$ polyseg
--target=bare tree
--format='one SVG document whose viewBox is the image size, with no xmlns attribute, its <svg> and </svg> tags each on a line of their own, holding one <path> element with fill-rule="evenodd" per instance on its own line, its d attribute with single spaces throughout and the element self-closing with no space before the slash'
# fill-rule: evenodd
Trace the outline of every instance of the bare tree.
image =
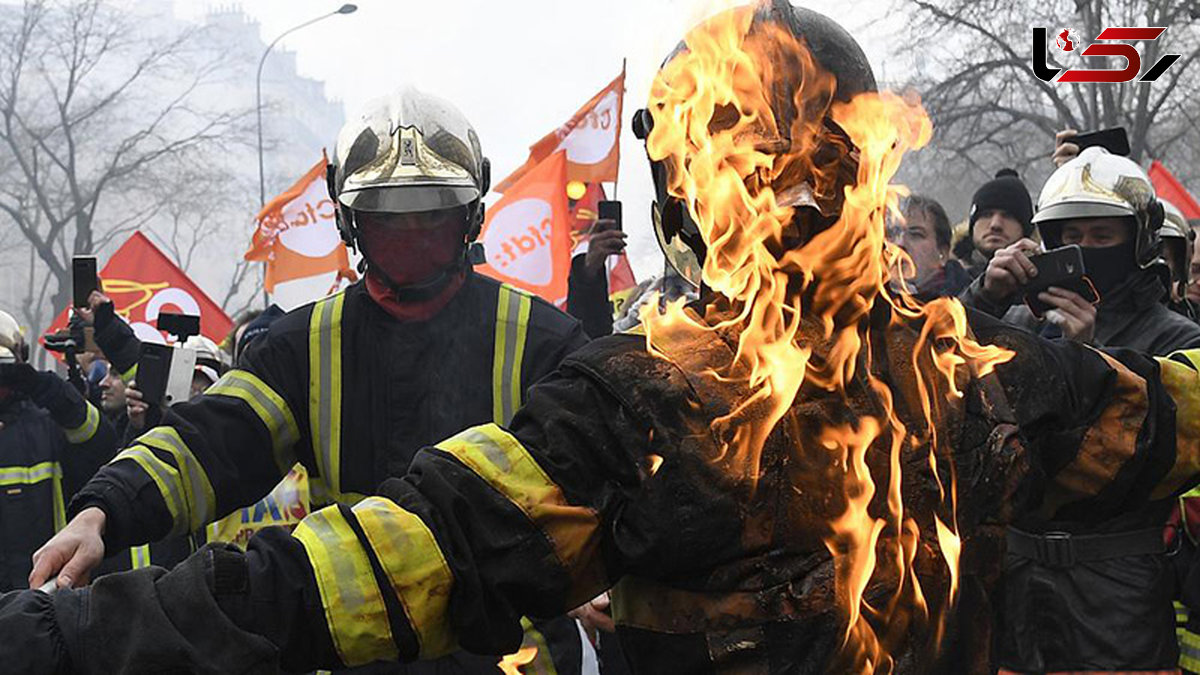
<svg viewBox="0 0 1200 675">
<path fill-rule="evenodd" d="M 914 61 L 912 84 L 919 90 L 934 122 L 935 136 L 926 161 L 918 168 L 926 182 L 960 184 L 967 178 L 976 185 L 1005 165 L 1021 170 L 1033 191 L 1052 167 L 1046 160 L 1052 151 L 1054 132 L 1068 127 L 1084 131 L 1123 125 L 1130 136 L 1131 156 L 1136 162 L 1156 158 L 1179 168 L 1191 168 L 1190 147 L 1200 141 L 1192 103 L 1200 92 L 1200 70 L 1191 67 L 1200 55 L 1200 2 L 1178 0 L 903 0 L 910 16 L 907 53 Z M 1122 58 L 1085 56 L 1086 64 L 1073 56 L 1108 26 L 1168 26 L 1160 40 L 1135 43 L 1140 52 L 1143 74 L 1165 54 L 1183 55 L 1157 81 L 1104 84 L 1043 82 L 1031 72 L 1033 49 L 1047 49 L 1049 67 L 1069 68 L 1120 69 L 1126 64 Z M 1065 52 L 1055 46 L 1054 36 L 1067 27 L 1078 41 L 1073 52 Z M 1033 26 L 1045 26 L 1050 36 L 1049 46 L 1033 45 Z"/>
<path fill-rule="evenodd" d="M 40 294 L 52 283 L 52 310 L 66 306 L 70 285 L 70 256 L 95 252 L 157 216 L 174 195 L 143 189 L 159 181 L 173 160 L 181 162 L 239 138 L 248 111 L 208 110 L 198 104 L 199 94 L 223 67 L 220 56 L 204 48 L 194 28 L 166 36 L 148 33 L 135 19 L 96 0 L 30 0 L 0 15 L 0 118 L 0 146 L 6 159 L 0 167 L 0 221 L 6 218 L 29 244 L 48 272 Z M 26 311 L 40 313 L 41 300 L 32 273 Z"/>
</svg>

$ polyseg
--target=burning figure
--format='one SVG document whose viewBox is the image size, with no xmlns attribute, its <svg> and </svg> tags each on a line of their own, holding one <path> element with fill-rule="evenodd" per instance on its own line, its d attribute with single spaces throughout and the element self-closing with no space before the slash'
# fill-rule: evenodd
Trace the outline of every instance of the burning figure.
<svg viewBox="0 0 1200 675">
<path fill-rule="evenodd" d="M 701 301 L 644 311 L 641 331 L 591 342 L 533 389 L 508 429 L 484 424 L 420 452 L 409 471 L 353 507 L 335 506 L 313 513 L 292 535 L 271 531 L 252 538 L 247 553 L 210 546 L 170 573 L 144 571 L 101 578 L 90 589 L 10 595 L 0 600 L 0 628 L 31 670 L 235 670 L 306 669 L 433 657 L 459 646 L 478 653 L 511 654 L 521 642 L 520 616 L 557 615 L 612 587 L 613 617 L 637 673 L 988 671 L 988 594 L 1002 556 L 1004 528 L 1014 514 L 1070 508 L 1101 518 L 1155 496 L 1181 491 L 1196 482 L 1200 443 L 1194 426 L 1174 422 L 1197 414 L 1200 376 L 1189 358 L 1155 360 L 1126 352 L 1105 354 L 1074 343 L 1052 343 L 966 311 L 949 298 L 923 305 L 887 284 L 890 268 L 912 264 L 884 238 L 885 217 L 901 193 L 889 183 L 904 153 L 929 139 L 931 126 L 918 104 L 878 92 L 862 51 L 838 25 L 820 15 L 778 2 L 721 13 L 693 30 L 664 65 L 634 126 L 652 160 L 659 240 L 675 268 L 702 287 Z M 134 631 L 115 616 L 131 617 L 154 630 Z"/>
</svg>

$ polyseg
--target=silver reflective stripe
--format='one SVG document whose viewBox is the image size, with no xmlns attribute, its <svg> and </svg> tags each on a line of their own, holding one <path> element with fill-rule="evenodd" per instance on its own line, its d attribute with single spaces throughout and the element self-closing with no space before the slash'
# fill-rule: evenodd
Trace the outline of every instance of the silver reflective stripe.
<svg viewBox="0 0 1200 675">
<path fill-rule="evenodd" d="M 64 429 L 65 436 L 70 444 L 78 444 L 83 443 L 93 438 L 99 428 L 100 422 L 100 412 L 90 403 L 85 402 L 86 413 L 84 421 L 77 427 L 73 429 Z"/>
<path fill-rule="evenodd" d="M 262 380 L 248 371 L 234 369 L 228 372 L 206 391 L 207 395 L 224 396 L 241 400 L 248 404 L 267 428 L 272 440 L 273 452 L 281 471 L 289 470 L 294 462 L 294 457 L 291 451 L 299 439 L 299 429 L 294 417 L 284 400 Z"/>
<path fill-rule="evenodd" d="M 211 483 L 199 461 L 183 441 L 174 428 L 164 426 L 155 428 L 138 438 L 136 442 L 158 449 L 167 451 L 174 457 L 179 474 L 182 478 L 183 495 L 185 499 L 185 516 L 189 532 L 197 531 L 216 518 L 215 497 Z"/>
</svg>

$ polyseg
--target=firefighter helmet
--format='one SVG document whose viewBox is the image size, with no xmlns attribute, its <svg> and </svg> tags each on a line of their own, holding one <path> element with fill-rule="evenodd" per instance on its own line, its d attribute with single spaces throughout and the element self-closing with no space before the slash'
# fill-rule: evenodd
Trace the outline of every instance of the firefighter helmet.
<svg viewBox="0 0 1200 675">
<path fill-rule="evenodd" d="M 791 5 L 787 0 L 773 0 L 764 3 L 756 10 L 748 32 L 755 33 L 756 26 L 773 25 L 782 27 L 805 44 L 817 65 L 834 76 L 836 87 L 831 101 L 847 102 L 857 94 L 877 90 L 872 69 L 860 46 L 848 32 L 832 19 L 811 10 Z M 668 192 L 667 168 L 662 162 L 651 160 L 651 172 L 656 194 L 651 215 L 657 238 L 669 264 L 686 280 L 699 288 L 704 258 L 707 248 L 700 231 L 681 201 Z M 831 150 L 845 166 L 837 172 L 839 185 L 853 183 L 857 169 L 853 143 L 829 116 L 827 107 L 824 122 L 827 132 L 817 153 Z M 786 134 L 795 116 L 795 80 L 780 78 L 787 91 L 772 91 L 773 108 L 779 130 Z M 835 221 L 840 213 L 842 189 L 824 191 L 835 196 L 833 200 L 802 204 L 826 226 Z M 653 128 L 653 118 L 647 109 L 636 111 L 633 120 L 634 135 L 645 142 Z M 688 48 L 682 43 L 664 60 L 663 67 Z M 813 195 L 818 190 L 795 190 L 797 194 Z"/>
<path fill-rule="evenodd" d="M 1164 217 L 1163 210 L 1148 176 L 1136 163 L 1125 157 L 1111 154 L 1102 147 L 1090 147 L 1056 170 L 1043 186 L 1033 220 L 1048 248 L 1061 246 L 1061 229 L 1064 221 L 1081 218 L 1131 218 L 1136 225 L 1134 234 L 1136 262 L 1140 268 L 1148 268 L 1158 260 L 1161 244 L 1159 232 Z"/>
<path fill-rule="evenodd" d="M 17 321 L 8 312 L 0 311 L 0 363 L 17 363 L 27 361 L 28 357 L 26 345 L 23 334 Z"/>
<path fill-rule="evenodd" d="M 353 247 L 357 238 L 353 211 L 408 213 L 468 206 L 468 240 L 473 240 L 482 224 L 482 198 L 490 188 L 490 162 L 483 155 L 477 134 L 465 117 L 450 102 L 406 86 L 389 96 L 369 102 L 361 115 L 345 124 L 338 135 L 333 158 L 327 168 L 327 181 L 330 193 L 338 204 L 338 226 L 344 240 Z"/>
<path fill-rule="evenodd" d="M 1191 270 L 1191 251 L 1194 244 L 1195 235 L 1182 211 L 1173 204 L 1165 200 L 1160 200 L 1164 211 L 1164 221 L 1158 231 L 1159 237 L 1163 244 L 1162 256 L 1168 260 L 1173 271 L 1176 297 L 1183 297 L 1190 282 Z"/>
</svg>

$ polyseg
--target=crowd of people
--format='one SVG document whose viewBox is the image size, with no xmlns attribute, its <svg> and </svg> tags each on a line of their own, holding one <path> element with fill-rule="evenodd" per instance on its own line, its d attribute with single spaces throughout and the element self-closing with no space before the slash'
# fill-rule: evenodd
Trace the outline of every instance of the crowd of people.
<svg viewBox="0 0 1200 675">
<path fill-rule="evenodd" d="M 913 193 L 886 225 L 892 247 L 875 252 L 893 263 L 834 310 L 823 266 L 721 269 L 752 284 L 715 294 L 697 272 L 727 260 L 738 231 L 718 236 L 710 200 L 669 153 L 651 152 L 655 227 L 671 272 L 641 285 L 621 316 L 612 316 L 604 274 L 606 259 L 624 249 L 625 234 L 603 226 L 572 266 L 567 311 L 472 271 L 491 170 L 472 125 L 447 101 L 408 87 L 373 103 L 342 130 L 327 171 L 340 236 L 366 261 L 363 281 L 291 312 L 272 307 L 240 316 L 223 344 L 192 335 L 178 344 L 196 355 L 188 401 L 150 405 L 136 383 L 143 345 L 101 290 L 74 309 L 70 328 L 45 340 L 64 355 L 66 378 L 30 365 L 30 343 L 11 315 L 0 311 L 0 599 L 0 660 L 7 672 L 308 672 L 315 668 L 408 673 L 1005 672 L 1200 672 L 1200 493 L 1189 492 L 1200 480 L 1200 269 L 1194 224 L 1162 199 L 1138 163 L 1100 147 L 1080 148 L 1071 129 L 1046 142 L 1055 170 L 1034 198 L 1015 170 L 1001 169 L 975 191 L 961 227 L 934 198 Z M 772 183 L 746 179 L 742 189 L 800 195 L 784 235 L 764 247 L 779 263 L 818 244 L 849 207 L 837 197 L 854 187 L 861 154 L 828 112 L 835 103 L 875 91 L 874 77 L 857 43 L 829 18 L 777 1 L 757 9 L 752 25 L 785 73 L 793 37 L 834 77 L 829 101 L 772 109 L 781 128 L 804 134 L 840 183 L 782 171 Z M 891 431 L 866 442 L 887 447 L 861 464 L 895 482 L 883 499 L 917 514 L 900 532 L 877 531 L 879 550 L 903 539 L 902 582 L 867 575 L 851 611 L 844 601 L 848 551 L 829 544 L 828 530 L 855 492 L 842 486 L 854 469 L 808 447 L 836 448 L 828 424 L 868 420 Z M 781 307 L 827 314 L 794 328 L 815 372 L 862 344 L 845 376 L 805 382 L 758 441 L 753 475 L 730 468 L 771 391 L 739 370 L 756 347 L 737 338 L 754 327 L 781 330 L 769 317 Z M 252 538 L 231 540 L 214 523 L 267 497 L 297 471 L 308 481 L 302 520 L 268 517 Z M 803 83 L 764 75 L 765 101 L 791 101 Z M 961 308 L 970 330 L 941 333 L 925 359 L 921 339 Z M 634 116 L 639 138 L 673 122 L 653 104 Z M 695 127 L 719 135 L 741 111 L 719 107 Z M 956 485 L 953 539 L 944 525 L 945 484 Z M 642 320 L 682 297 L 686 319 Z M 949 378 L 924 378 L 950 361 L 970 366 Z M 687 71 L 690 55 L 677 49 L 663 68 Z M 878 267 L 848 254 L 860 279 Z M 921 434 L 920 409 L 945 446 Z M 934 551 L 962 544 L 962 560 Z M 789 124 L 817 110 L 816 125 Z"/>
</svg>

